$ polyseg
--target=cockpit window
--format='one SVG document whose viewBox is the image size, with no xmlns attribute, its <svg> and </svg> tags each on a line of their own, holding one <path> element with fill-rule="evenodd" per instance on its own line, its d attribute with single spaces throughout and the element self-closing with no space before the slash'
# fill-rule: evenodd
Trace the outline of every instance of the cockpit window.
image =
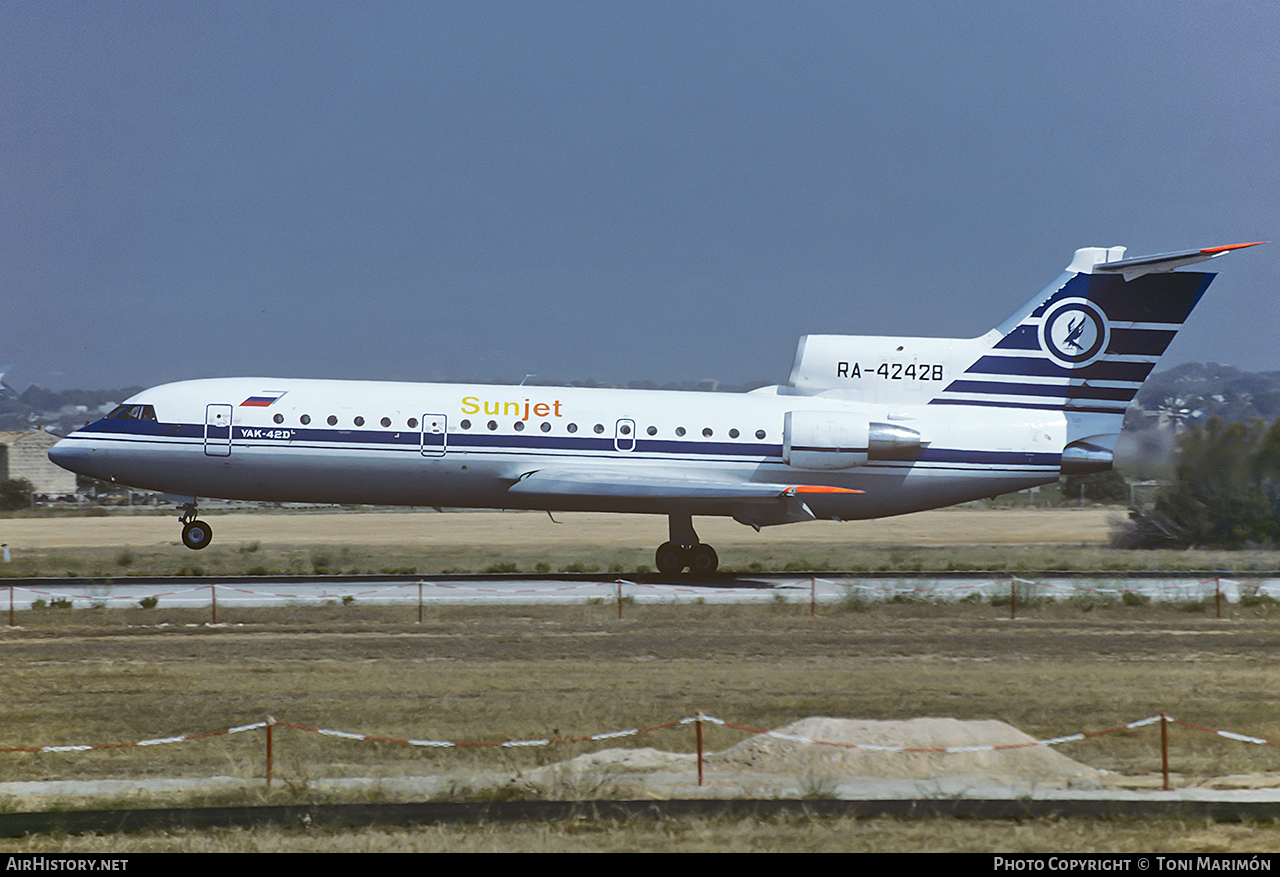
<svg viewBox="0 0 1280 877">
<path fill-rule="evenodd" d="M 125 404 L 117 407 L 107 415 L 105 419 L 118 420 L 145 420 L 156 421 L 157 417 L 152 405 Z"/>
</svg>

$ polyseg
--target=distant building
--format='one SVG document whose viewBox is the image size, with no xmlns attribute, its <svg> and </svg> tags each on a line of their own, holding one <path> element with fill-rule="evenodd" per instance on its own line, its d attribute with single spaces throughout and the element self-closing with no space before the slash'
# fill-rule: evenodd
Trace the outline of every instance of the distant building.
<svg viewBox="0 0 1280 877">
<path fill-rule="evenodd" d="M 32 429 L 23 431 L 0 432 L 0 480 L 23 479 L 31 483 L 35 493 L 47 495 L 66 495 L 76 493 L 76 475 L 52 463 L 48 457 L 48 449 L 58 441 L 59 437 L 42 429 Z"/>
</svg>

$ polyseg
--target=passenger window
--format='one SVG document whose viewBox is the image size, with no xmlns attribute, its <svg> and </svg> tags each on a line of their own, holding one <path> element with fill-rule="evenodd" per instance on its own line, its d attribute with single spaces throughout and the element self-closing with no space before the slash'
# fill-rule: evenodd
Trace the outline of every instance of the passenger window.
<svg viewBox="0 0 1280 877">
<path fill-rule="evenodd" d="M 764 439 L 766 435 L 765 431 L 761 429 L 755 432 L 755 437 L 758 439 Z"/>
<path fill-rule="evenodd" d="M 550 432 L 551 429 L 551 425 L 549 421 L 543 421 L 540 426 L 541 431 L 546 432 Z"/>
<path fill-rule="evenodd" d="M 578 432 L 578 427 L 576 423 L 571 422 L 567 426 L 567 432 L 572 434 Z"/>
<path fill-rule="evenodd" d="M 525 426 L 524 422 L 520 421 L 516 421 L 514 424 L 514 429 L 518 432 L 524 430 Z"/>
<path fill-rule="evenodd" d="M 417 428 L 418 422 L 416 418 L 409 418 L 407 422 L 407 426 L 411 429 Z"/>
<path fill-rule="evenodd" d="M 734 439 L 738 438 L 740 434 L 738 429 L 734 428 L 729 430 L 729 437 Z"/>
<path fill-rule="evenodd" d="M 463 419 L 460 423 L 461 428 L 468 431 L 471 427 L 471 423 L 468 419 Z"/>
<path fill-rule="evenodd" d="M 603 424 L 596 424 L 593 428 L 594 432 L 598 434 L 602 434 L 604 432 L 604 428 Z"/>
<path fill-rule="evenodd" d="M 308 425 L 311 421 L 310 415 L 304 414 L 300 416 L 300 421 L 302 425 Z"/>
<path fill-rule="evenodd" d="M 492 420 L 488 422 L 487 427 L 490 431 L 495 431 L 498 426 L 496 422 Z"/>
<path fill-rule="evenodd" d="M 685 435 L 686 431 L 684 427 L 677 427 L 675 431 L 676 435 L 681 437 Z"/>
<path fill-rule="evenodd" d="M 358 427 L 362 427 L 364 425 L 365 421 L 363 417 L 358 416 L 354 418 L 354 425 Z"/>
<path fill-rule="evenodd" d="M 387 417 L 383 417 L 380 421 L 381 427 L 387 428 L 391 426 L 391 420 Z"/>
<path fill-rule="evenodd" d="M 331 426 L 335 426 L 338 422 L 338 418 L 334 415 L 330 415 L 327 419 L 327 423 Z"/>
<path fill-rule="evenodd" d="M 284 416 L 278 413 L 274 415 L 273 420 L 276 424 L 282 424 L 284 420 Z"/>
<path fill-rule="evenodd" d="M 649 426 L 647 429 L 647 435 L 653 436 L 657 434 L 657 430 L 656 426 Z"/>
<path fill-rule="evenodd" d="M 704 428 L 702 431 L 702 435 L 705 437 L 711 437 L 713 434 L 713 430 L 710 428 Z"/>
</svg>

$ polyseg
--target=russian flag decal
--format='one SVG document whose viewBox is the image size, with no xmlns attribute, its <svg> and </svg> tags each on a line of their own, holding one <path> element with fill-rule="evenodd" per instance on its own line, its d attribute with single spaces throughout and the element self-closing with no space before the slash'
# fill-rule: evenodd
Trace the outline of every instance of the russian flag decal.
<svg viewBox="0 0 1280 877">
<path fill-rule="evenodd" d="M 280 398 L 288 391 L 264 391 L 260 393 L 250 396 L 240 404 L 240 407 L 269 407 Z"/>
</svg>

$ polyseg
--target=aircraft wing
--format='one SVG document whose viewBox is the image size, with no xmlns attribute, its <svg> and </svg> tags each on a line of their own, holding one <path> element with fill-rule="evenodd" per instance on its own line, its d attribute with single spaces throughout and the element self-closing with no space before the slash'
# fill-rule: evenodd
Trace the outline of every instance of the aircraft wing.
<svg viewBox="0 0 1280 877">
<path fill-rule="evenodd" d="M 604 497 L 683 500 L 701 500 L 772 501 L 804 498 L 808 495 L 821 493 L 858 494 L 864 491 L 818 485 L 752 482 L 686 477 L 666 472 L 585 469 L 551 467 L 527 472 L 508 489 L 511 493 L 530 496 Z"/>
</svg>

